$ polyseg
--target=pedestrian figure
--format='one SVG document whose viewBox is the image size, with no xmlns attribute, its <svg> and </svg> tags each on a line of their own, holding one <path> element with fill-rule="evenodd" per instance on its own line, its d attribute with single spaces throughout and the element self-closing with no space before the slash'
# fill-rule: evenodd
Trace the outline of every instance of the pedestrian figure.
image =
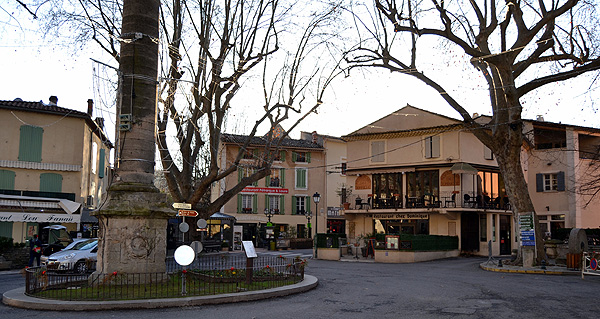
<svg viewBox="0 0 600 319">
<path fill-rule="evenodd" d="M 36 233 L 32 239 L 31 238 L 30 245 L 30 257 L 28 267 L 33 267 L 34 262 L 34 258 L 37 262 L 37 266 L 41 266 L 41 262 L 40 262 L 42 251 L 42 246 L 41 241 L 37 238 L 39 237 Z"/>
</svg>

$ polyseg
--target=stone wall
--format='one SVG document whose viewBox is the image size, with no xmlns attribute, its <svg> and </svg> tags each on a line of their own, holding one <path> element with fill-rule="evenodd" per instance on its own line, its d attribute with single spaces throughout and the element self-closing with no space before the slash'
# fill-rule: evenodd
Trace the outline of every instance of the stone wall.
<svg viewBox="0 0 600 319">
<path fill-rule="evenodd" d="M 6 251 L 0 252 L 0 270 L 13 269 L 18 269 L 26 267 L 29 261 L 29 247 L 23 247 L 19 248 L 13 248 Z"/>
</svg>

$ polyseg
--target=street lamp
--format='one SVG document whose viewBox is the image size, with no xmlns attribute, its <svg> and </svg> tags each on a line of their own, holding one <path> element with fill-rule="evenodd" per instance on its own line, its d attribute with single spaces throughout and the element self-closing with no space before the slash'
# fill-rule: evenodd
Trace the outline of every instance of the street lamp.
<svg viewBox="0 0 600 319">
<path fill-rule="evenodd" d="M 273 230 L 273 224 L 271 223 L 271 219 L 274 215 L 274 211 L 267 208 L 264 211 L 265 216 L 268 218 L 268 222 L 266 225 L 265 229 L 266 235 L 266 239 L 268 239 L 268 245 L 270 245 L 266 248 L 269 250 L 271 249 L 271 237 L 272 239 L 274 233 Z"/>
<path fill-rule="evenodd" d="M 312 238 L 311 225 L 310 221 L 312 216 L 312 214 L 309 210 L 309 212 L 305 212 L 307 220 L 308 234 L 308 238 Z"/>
<path fill-rule="evenodd" d="M 318 230 L 318 218 L 319 214 L 318 209 L 318 204 L 320 200 L 320 195 L 317 191 L 313 196 L 313 200 L 315 204 L 315 235 L 313 240 L 314 244 L 314 258 L 316 259 L 318 256 L 317 248 Z"/>
</svg>

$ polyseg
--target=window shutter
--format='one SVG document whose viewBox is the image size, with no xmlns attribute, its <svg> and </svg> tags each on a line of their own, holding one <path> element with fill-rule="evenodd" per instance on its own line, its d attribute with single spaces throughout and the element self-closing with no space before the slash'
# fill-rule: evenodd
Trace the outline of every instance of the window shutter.
<svg viewBox="0 0 600 319">
<path fill-rule="evenodd" d="M 565 173 L 562 171 L 557 173 L 557 190 L 560 191 L 565 191 Z"/>
<path fill-rule="evenodd" d="M 433 158 L 437 158 L 440 157 L 440 137 L 438 136 L 432 136 L 432 151 L 431 155 Z"/>
<path fill-rule="evenodd" d="M 297 153 L 294 151 L 292 151 L 292 162 L 296 162 L 297 158 Z"/>
<path fill-rule="evenodd" d="M 432 157 L 431 154 L 432 149 L 431 144 L 431 137 L 427 137 L 425 140 L 425 158 L 430 158 Z"/>
<path fill-rule="evenodd" d="M 258 199 L 258 195 L 256 194 L 251 195 L 253 196 L 253 213 L 255 213 L 255 215 L 258 211 L 257 205 Z"/>
<path fill-rule="evenodd" d="M 309 163 L 311 162 L 311 154 L 310 152 L 306 152 L 306 162 Z"/>
<path fill-rule="evenodd" d="M 63 179 L 62 175 L 53 173 L 43 173 L 41 174 L 40 175 L 40 191 L 43 192 L 62 192 L 62 179 Z"/>
<path fill-rule="evenodd" d="M 297 207 L 297 200 L 298 200 L 296 196 L 293 196 L 292 199 L 292 215 L 294 215 L 298 214 Z"/>
<path fill-rule="evenodd" d="M 257 185 L 258 187 L 258 181 L 255 181 L 251 184 L 256 187 Z M 255 172 L 255 171 L 253 168 L 251 171 L 251 174 L 254 174 Z"/>
<path fill-rule="evenodd" d="M 307 214 L 309 214 L 311 210 L 311 197 L 304 197 L 305 205 L 305 209 Z"/>
<path fill-rule="evenodd" d="M 280 185 L 282 188 L 285 187 L 285 169 L 281 168 L 280 171 Z"/>
<path fill-rule="evenodd" d="M 280 201 L 279 206 L 280 214 L 285 214 L 285 209 L 284 211 L 285 205 L 285 198 L 284 196 L 280 196 Z"/>
<path fill-rule="evenodd" d="M 0 189 L 9 190 L 14 190 L 14 186 L 16 173 L 14 171 L 6 170 L 0 170 Z"/>
<path fill-rule="evenodd" d="M 242 200 L 242 196 L 243 195 L 239 194 L 237 196 L 237 212 L 240 213 L 242 212 L 243 204 Z"/>
<path fill-rule="evenodd" d="M 99 171 L 98 174 L 99 178 L 103 178 L 105 173 L 105 149 L 101 148 L 100 151 L 99 167 Z"/>
<path fill-rule="evenodd" d="M 270 175 L 269 175 L 265 177 L 265 186 L 268 187 L 270 186 Z"/>
<path fill-rule="evenodd" d="M 238 183 L 240 182 L 243 176 L 243 169 L 240 167 L 238 167 Z"/>
<path fill-rule="evenodd" d="M 269 202 L 269 195 L 265 195 L 265 209 L 269 209 L 271 208 Z"/>
<path fill-rule="evenodd" d="M 37 162 L 41 162 L 42 158 L 42 146 L 43 128 L 29 125 L 22 125 L 20 129 L 19 160 L 20 161 Z"/>
<path fill-rule="evenodd" d="M 286 158 L 285 159 L 286 155 L 286 151 L 282 150 L 280 152 L 280 158 L 282 162 L 285 162 Z"/>
<path fill-rule="evenodd" d="M 538 173 L 537 175 L 536 173 L 536 192 L 543 192 L 544 190 L 544 183 L 543 178 L 544 180 L 543 174 Z"/>
</svg>

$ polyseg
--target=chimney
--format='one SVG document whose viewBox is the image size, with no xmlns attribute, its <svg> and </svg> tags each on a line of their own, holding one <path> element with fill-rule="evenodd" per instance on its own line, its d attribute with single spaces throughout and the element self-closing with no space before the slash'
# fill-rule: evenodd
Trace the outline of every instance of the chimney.
<svg viewBox="0 0 600 319">
<path fill-rule="evenodd" d="M 475 118 L 479 117 L 479 114 L 477 113 L 473 113 L 473 116 L 471 117 Z"/>
<path fill-rule="evenodd" d="M 88 106 L 87 114 L 91 117 L 92 117 L 93 109 L 93 103 L 94 105 L 93 99 L 89 99 L 87 100 Z"/>
<path fill-rule="evenodd" d="M 50 101 L 49 105 L 55 105 L 56 107 L 58 100 L 57 96 L 50 96 L 49 99 L 49 103 Z"/>
<path fill-rule="evenodd" d="M 98 117 L 95 120 L 95 121 L 100 129 L 103 130 L 104 130 L 104 118 Z"/>
<path fill-rule="evenodd" d="M 543 115 L 537 115 L 536 120 L 539 121 L 543 122 L 544 120 L 544 119 Z"/>
<path fill-rule="evenodd" d="M 318 136 L 316 131 L 313 131 L 312 134 L 312 141 L 313 143 L 317 143 L 317 140 Z"/>
</svg>

